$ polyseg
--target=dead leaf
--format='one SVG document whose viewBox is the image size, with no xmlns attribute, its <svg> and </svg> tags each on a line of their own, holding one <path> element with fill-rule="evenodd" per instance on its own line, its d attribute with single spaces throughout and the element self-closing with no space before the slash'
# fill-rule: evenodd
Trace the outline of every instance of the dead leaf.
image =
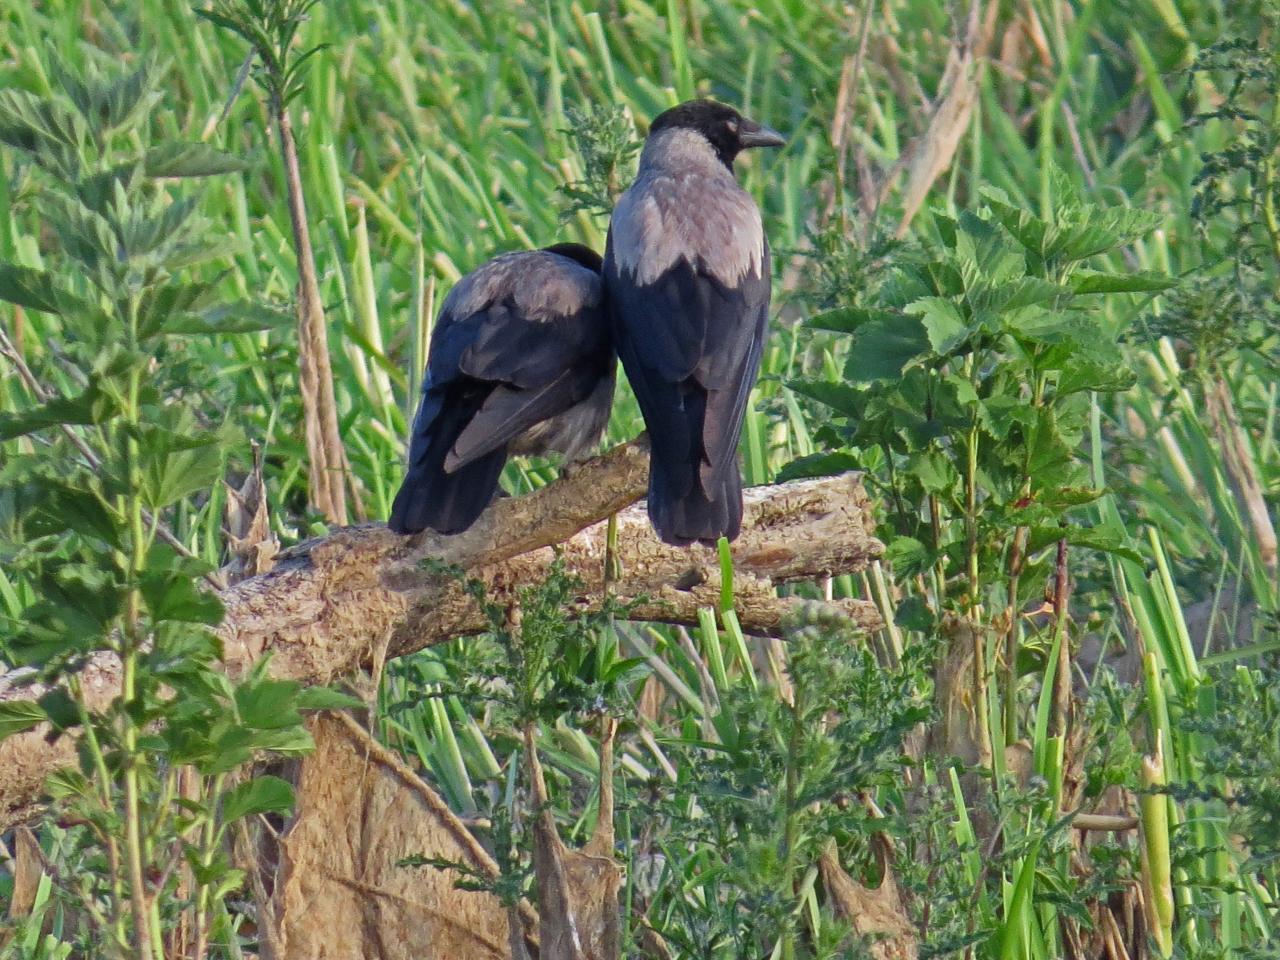
<svg viewBox="0 0 1280 960">
<path fill-rule="evenodd" d="M 878 888 L 870 889 L 852 879 L 840 865 L 834 841 L 829 841 L 820 858 L 819 865 L 824 887 L 837 915 L 851 924 L 855 933 L 870 940 L 869 953 L 876 960 L 914 960 L 918 955 L 918 944 L 915 929 L 907 914 L 887 855 L 882 854 L 883 879 Z"/>
<path fill-rule="evenodd" d="M 457 872 L 429 867 L 398 866 L 403 858 L 418 855 L 464 863 L 478 870 L 496 872 L 496 866 L 436 794 L 384 748 L 369 739 L 349 717 L 321 716 L 312 725 L 317 750 L 302 761 L 297 777 L 298 809 L 279 845 L 279 861 L 272 907 L 279 930 L 278 960 L 505 960 L 512 955 L 508 910 L 491 894 L 456 889 Z"/>
</svg>

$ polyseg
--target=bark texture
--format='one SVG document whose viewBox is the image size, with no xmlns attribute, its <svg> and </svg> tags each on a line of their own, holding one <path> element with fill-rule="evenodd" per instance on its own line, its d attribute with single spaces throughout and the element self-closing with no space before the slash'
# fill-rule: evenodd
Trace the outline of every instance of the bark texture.
<svg viewBox="0 0 1280 960">
<path fill-rule="evenodd" d="M 583 586 L 576 601 L 585 608 L 600 604 L 603 588 L 606 518 L 618 510 L 618 551 L 623 575 L 611 584 L 611 594 L 623 603 L 640 599 L 632 618 L 696 624 L 698 608 L 720 602 L 719 564 L 714 549 L 665 546 L 652 534 L 643 504 L 627 508 L 643 495 L 647 476 L 646 444 L 636 441 L 616 448 L 530 496 L 500 500 L 466 533 L 448 538 L 429 534 L 406 538 L 390 533 L 381 523 L 351 527 L 284 552 L 270 572 L 241 582 L 222 593 L 227 615 L 220 629 L 227 672 L 238 676 L 266 653 L 272 654 L 272 675 L 311 684 L 328 683 L 363 669 L 377 673 L 385 659 L 487 628 L 484 617 L 453 574 L 439 570 L 443 563 L 482 579 L 495 600 L 546 576 L 558 552 Z M 735 604 L 744 631 L 773 634 L 796 601 L 775 596 L 774 584 L 858 570 L 883 550 L 873 535 L 869 504 L 857 474 L 754 488 L 746 492 L 743 533 L 733 545 Z M 43 726 L 0 742 L 0 830 L 36 814 L 41 786 L 47 774 L 75 757 L 71 737 L 51 739 Z M 92 661 L 80 677 L 91 709 L 105 707 L 119 691 L 118 665 L 105 655 Z M 30 698 L 40 692 L 13 675 L 0 676 L 0 700 Z M 838 604 L 847 615 L 870 629 L 880 624 L 874 606 L 858 600 Z"/>
</svg>

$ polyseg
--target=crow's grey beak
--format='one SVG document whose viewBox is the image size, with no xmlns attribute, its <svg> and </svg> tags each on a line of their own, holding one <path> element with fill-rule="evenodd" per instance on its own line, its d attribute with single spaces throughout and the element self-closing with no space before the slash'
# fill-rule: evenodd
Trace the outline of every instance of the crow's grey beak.
<svg viewBox="0 0 1280 960">
<path fill-rule="evenodd" d="M 744 118 L 740 124 L 738 137 L 740 145 L 744 149 L 758 147 L 778 147 L 787 143 L 784 137 L 776 131 L 769 127 Z"/>
</svg>

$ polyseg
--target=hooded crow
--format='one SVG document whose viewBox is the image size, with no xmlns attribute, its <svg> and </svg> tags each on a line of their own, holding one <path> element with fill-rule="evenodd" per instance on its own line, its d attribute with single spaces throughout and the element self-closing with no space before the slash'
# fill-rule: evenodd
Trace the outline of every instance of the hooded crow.
<svg viewBox="0 0 1280 960">
<path fill-rule="evenodd" d="M 742 512 L 741 478 L 736 453 L 748 398 L 758 373 L 766 331 L 771 279 L 769 250 L 758 206 L 734 179 L 733 161 L 744 148 L 783 145 L 782 136 L 725 105 L 700 99 L 671 108 L 653 120 L 640 160 L 637 178 L 620 199 L 612 216 L 604 265 L 610 317 L 618 351 L 648 427 L 651 447 L 648 512 L 659 537 L 670 544 L 713 543 L 721 536 L 734 539 L 740 531 Z"/>
<path fill-rule="evenodd" d="M 554 450 L 575 458 L 598 441 L 608 421 L 616 374 L 616 357 L 604 310 L 600 255 L 579 244 L 559 244 L 541 250 L 501 254 L 462 278 L 445 299 L 431 338 L 428 363 L 410 443 L 407 474 L 393 504 L 388 526 L 399 534 L 415 533 L 428 527 L 442 534 L 456 534 L 469 528 L 495 496 L 504 464 L 510 454 L 539 454 Z"/>
</svg>

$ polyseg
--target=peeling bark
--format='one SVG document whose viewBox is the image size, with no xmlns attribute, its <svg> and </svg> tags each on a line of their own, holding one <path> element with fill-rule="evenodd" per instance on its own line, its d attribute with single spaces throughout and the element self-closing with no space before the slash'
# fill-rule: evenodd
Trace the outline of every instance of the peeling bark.
<svg viewBox="0 0 1280 960">
<path fill-rule="evenodd" d="M 618 549 L 623 575 L 611 584 L 612 596 L 623 603 L 640 600 L 631 617 L 696 624 L 698 607 L 719 605 L 720 585 L 717 552 L 705 547 L 677 548 L 660 543 L 651 531 L 643 504 L 629 507 L 644 494 L 648 467 L 645 444 L 639 440 L 616 448 L 531 495 L 497 501 L 471 530 L 453 537 L 425 534 L 407 538 L 390 533 L 381 523 L 350 527 L 283 552 L 272 571 L 239 583 L 222 593 L 227 615 L 219 629 L 227 672 L 236 677 L 269 652 L 274 676 L 320 685 L 454 637 L 484 630 L 488 625 L 455 576 L 421 566 L 424 560 L 451 565 L 481 579 L 499 601 L 519 586 L 543 579 L 559 553 L 568 572 L 583 583 L 576 602 L 585 610 L 599 605 L 603 592 L 606 517 L 618 511 Z M 775 596 L 774 584 L 860 570 L 884 548 L 874 537 L 868 500 L 856 474 L 754 488 L 746 492 L 743 533 L 733 545 L 735 604 L 744 631 L 773 634 L 796 601 Z M 43 725 L 0 743 L 0 830 L 36 815 L 44 777 L 74 759 L 74 740 L 67 735 L 50 741 Z M 118 664 L 106 655 L 96 657 L 79 676 L 90 709 L 103 709 L 119 692 Z M 844 601 L 836 605 L 857 622 L 872 629 L 881 623 L 872 603 Z M 0 701 L 39 695 L 12 674 L 0 677 Z"/>
</svg>

